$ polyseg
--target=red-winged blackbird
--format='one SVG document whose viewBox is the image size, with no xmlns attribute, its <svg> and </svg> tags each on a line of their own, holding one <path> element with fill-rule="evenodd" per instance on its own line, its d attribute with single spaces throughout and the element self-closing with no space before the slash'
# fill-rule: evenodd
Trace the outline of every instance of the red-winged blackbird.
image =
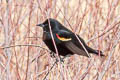
<svg viewBox="0 0 120 80">
<path fill-rule="evenodd" d="M 82 38 L 80 38 L 77 34 L 77 38 L 76 35 L 74 33 L 66 28 L 60 23 L 56 20 L 54 19 L 48 18 L 50 19 L 48 19 L 41 24 L 37 24 L 37 26 L 39 26 L 43 27 L 43 39 L 44 43 L 48 46 L 49 49 L 55 53 L 56 53 L 56 52 L 52 39 L 50 31 L 50 26 L 52 31 L 52 32 L 54 39 L 54 40 L 56 44 L 59 55 L 62 55 L 63 56 L 76 54 L 89 57 L 89 54 L 86 53 L 89 52 L 87 53 L 92 53 L 98 55 L 99 55 L 100 52 L 100 56 L 104 56 L 101 51 L 92 49 L 93 48 L 88 47 Z M 86 52 L 84 48 L 82 47 L 84 46 L 86 48 L 87 52 Z M 80 42 L 81 40 L 82 44 Z M 78 39 L 79 37 L 79 41 Z M 83 46 L 81 45 L 83 44 Z"/>
</svg>

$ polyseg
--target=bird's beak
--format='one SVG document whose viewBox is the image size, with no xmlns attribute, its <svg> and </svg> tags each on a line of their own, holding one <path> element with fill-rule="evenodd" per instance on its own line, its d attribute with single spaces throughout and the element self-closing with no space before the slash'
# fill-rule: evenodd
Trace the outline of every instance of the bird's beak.
<svg viewBox="0 0 120 80">
<path fill-rule="evenodd" d="M 44 27 L 46 25 L 42 24 L 37 24 L 36 26 Z"/>
</svg>

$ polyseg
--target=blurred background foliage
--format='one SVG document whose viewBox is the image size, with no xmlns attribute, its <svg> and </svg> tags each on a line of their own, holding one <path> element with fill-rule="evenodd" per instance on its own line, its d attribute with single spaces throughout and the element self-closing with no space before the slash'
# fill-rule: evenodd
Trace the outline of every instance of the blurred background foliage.
<svg viewBox="0 0 120 80">
<path fill-rule="evenodd" d="M 102 58 L 98 56 L 94 55 L 89 59 L 85 57 L 76 55 L 71 56 L 66 58 L 64 63 L 57 63 L 49 73 L 47 77 L 48 80 L 119 80 L 120 78 L 120 41 L 120 0 L 0 0 L 0 79 L 3 80 L 43 80 L 46 75 L 46 74 L 54 63 L 55 59 L 51 58 L 49 54 L 50 52 L 49 50 L 43 42 L 42 39 L 42 30 L 40 27 L 36 27 L 36 24 L 41 23 L 48 18 L 53 18 L 58 20 L 59 21 L 69 29 L 78 34 L 83 38 L 88 45 L 94 48 L 102 50 L 106 57 Z"/>
</svg>

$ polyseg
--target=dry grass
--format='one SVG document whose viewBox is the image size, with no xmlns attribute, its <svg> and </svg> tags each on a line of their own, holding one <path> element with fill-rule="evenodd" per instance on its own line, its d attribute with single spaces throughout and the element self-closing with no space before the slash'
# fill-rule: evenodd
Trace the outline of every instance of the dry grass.
<svg viewBox="0 0 120 80">
<path fill-rule="evenodd" d="M 70 58 L 66 58 L 64 63 L 57 63 L 49 73 L 47 77 L 47 80 L 119 80 L 120 78 L 120 22 L 120 0 L 18 0 L 8 0 L 8 2 L 4 1 L 6 0 L 1 0 L 0 3 L 0 80 L 42 80 L 45 76 L 46 74 L 54 63 L 55 59 L 51 58 L 49 54 L 49 50 L 48 49 L 41 39 L 42 35 L 42 29 L 36 26 L 37 23 L 41 23 L 42 22 L 49 17 L 53 18 L 58 20 L 68 28 L 74 32 L 80 35 L 86 41 L 88 45 L 94 48 L 102 50 L 106 56 L 105 58 L 101 58 L 98 56 L 94 55 L 89 59 L 85 57 L 76 55 L 71 56 Z"/>
</svg>

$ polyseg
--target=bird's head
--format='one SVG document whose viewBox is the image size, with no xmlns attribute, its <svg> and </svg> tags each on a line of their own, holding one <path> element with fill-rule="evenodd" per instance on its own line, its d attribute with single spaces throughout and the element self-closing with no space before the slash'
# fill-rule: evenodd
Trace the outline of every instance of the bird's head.
<svg viewBox="0 0 120 80">
<path fill-rule="evenodd" d="M 59 30 L 59 28 L 61 25 L 57 20 L 50 18 L 46 20 L 42 23 L 40 24 L 35 25 L 38 26 L 42 27 L 44 31 L 49 32 L 50 30 L 50 26 L 52 30 L 52 31 L 57 30 Z"/>
</svg>

